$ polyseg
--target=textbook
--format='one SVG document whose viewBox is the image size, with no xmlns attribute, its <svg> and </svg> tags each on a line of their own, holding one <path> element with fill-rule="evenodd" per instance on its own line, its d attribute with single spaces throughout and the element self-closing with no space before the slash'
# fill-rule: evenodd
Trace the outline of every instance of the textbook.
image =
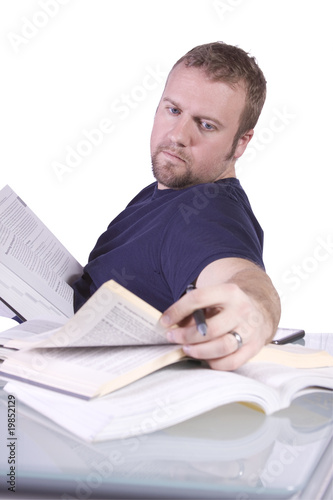
<svg viewBox="0 0 333 500">
<path fill-rule="evenodd" d="M 44 388 L 13 380 L 9 381 L 5 387 L 6 393 L 14 395 L 21 404 L 21 409 L 25 405 L 77 437 L 89 442 L 129 438 L 165 429 L 222 406 L 233 404 L 244 403 L 249 410 L 267 415 L 271 415 L 289 406 L 294 399 L 311 393 L 318 398 L 326 393 L 328 401 L 332 401 L 333 377 L 333 368 L 314 368 L 308 369 L 294 368 L 276 363 L 256 362 L 249 362 L 234 372 L 215 371 L 197 363 L 183 360 L 152 373 L 116 391 L 102 397 L 86 400 Z M 285 346 L 273 346 L 274 349 L 285 349 Z"/>
<path fill-rule="evenodd" d="M 55 322 L 39 320 L 28 321 L 13 329 L 22 333 L 19 339 L 1 339 L 5 349 L 1 349 L 0 355 L 5 361 L 0 367 L 0 374 L 27 381 L 34 384 L 55 389 L 68 394 L 87 399 L 103 395 L 120 388 L 156 370 L 185 357 L 182 347 L 168 342 L 165 333 L 158 323 L 161 313 L 114 281 L 111 280 L 98 289 L 90 299 L 77 312 L 60 327 Z M 29 336 L 29 329 L 37 329 L 37 335 Z"/>
<path fill-rule="evenodd" d="M 7 317 L 11 311 L 11 317 L 16 316 L 24 320 L 40 317 L 60 319 L 72 317 L 73 313 L 73 291 L 70 285 L 82 274 L 82 267 L 45 225 L 29 208 L 24 202 L 9 186 L 5 186 L 0 192 L 0 312 Z"/>
<path fill-rule="evenodd" d="M 115 282 L 106 282 L 73 316 L 71 283 L 82 271 L 81 266 L 7 185 L 0 193 L 0 293 L 3 305 L 27 320 L 18 326 L 0 334 L 0 376 L 18 395 L 20 399 L 52 419 L 76 432 L 82 427 L 82 436 L 89 439 L 112 421 L 111 428 L 100 437 L 124 433 L 124 425 L 130 424 L 133 404 L 142 409 L 142 415 L 157 414 L 167 410 L 169 402 L 176 403 L 177 411 L 170 421 L 175 423 L 220 405 L 241 401 L 258 406 L 268 414 L 289 406 L 292 400 L 306 391 L 333 390 L 333 357 L 325 351 L 290 345 L 283 346 L 267 345 L 254 358 L 234 372 L 220 372 L 211 370 L 205 364 L 187 358 L 181 346 L 168 343 L 165 332 L 159 325 L 160 312 Z"/>
<path fill-rule="evenodd" d="M 3 347 L 0 351 L 0 357 L 5 360 L 0 366 L 0 375 L 5 378 L 18 380 L 56 391 L 72 397 L 89 400 L 103 397 L 167 366 L 185 359 L 186 355 L 180 345 L 169 343 L 166 338 L 166 332 L 159 324 L 160 312 L 111 279 L 100 287 L 76 314 L 59 327 L 54 322 L 37 320 L 24 323 L 12 330 L 21 332 L 21 337 L 15 337 L 9 333 L 1 333 Z M 193 383 L 197 384 L 197 375 L 212 378 L 214 384 L 223 376 L 223 386 L 226 377 L 228 385 L 232 385 L 230 380 L 242 376 L 249 377 L 256 388 L 254 392 L 257 398 L 259 393 L 258 380 L 263 394 L 267 393 L 267 382 L 271 373 L 275 374 L 276 366 L 281 373 L 289 369 L 290 388 L 294 382 L 297 388 L 293 393 L 283 388 L 274 407 L 265 407 L 267 411 L 275 410 L 280 406 L 288 405 L 298 390 L 314 385 L 333 390 L 333 357 L 326 352 L 306 349 L 295 345 L 277 346 L 272 344 L 265 347 L 246 365 L 232 373 L 221 374 L 193 361 L 189 363 L 197 368 L 193 373 Z M 248 395 L 242 395 L 251 402 L 254 395 L 251 390 Z M 28 336 L 28 330 L 35 330 L 36 334 Z M 330 367 L 328 378 L 324 367 Z M 239 399 L 240 393 L 236 391 L 233 396 Z"/>
</svg>

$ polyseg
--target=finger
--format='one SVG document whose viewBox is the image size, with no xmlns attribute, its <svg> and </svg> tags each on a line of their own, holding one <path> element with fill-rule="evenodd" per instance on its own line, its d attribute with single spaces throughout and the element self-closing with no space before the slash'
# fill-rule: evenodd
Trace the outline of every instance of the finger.
<svg viewBox="0 0 333 500">
<path fill-rule="evenodd" d="M 200 359 L 205 360 L 212 369 L 216 370 L 231 371 L 235 370 L 251 359 L 258 351 L 260 348 L 254 343 L 250 343 L 224 356 L 211 359 L 210 358 L 206 359 L 203 357 L 205 353 L 201 350 L 204 346 L 199 344 L 195 345 L 191 345 L 189 351 L 185 345 L 184 347 L 184 351 L 187 355 L 192 357 L 196 359 Z M 231 335 L 226 335 L 226 337 L 231 337 Z"/>
<path fill-rule="evenodd" d="M 163 313 L 160 320 L 162 326 L 169 327 L 178 323 L 193 313 L 197 309 L 209 307 L 223 307 L 223 303 L 228 303 L 235 300 L 235 294 L 239 296 L 238 301 L 239 301 L 243 293 L 235 284 L 224 284 L 219 287 L 217 294 L 216 287 L 207 287 L 204 289 L 195 289 L 189 294 L 183 296 Z"/>
<path fill-rule="evenodd" d="M 197 359 L 206 360 L 213 360 L 227 356 L 237 351 L 238 349 L 238 343 L 234 335 L 230 333 L 226 333 L 226 334 L 210 341 L 193 344 L 193 343 L 184 345 L 183 348 L 186 354 Z"/>
<path fill-rule="evenodd" d="M 230 309 L 224 309 L 214 316 L 207 321 L 207 334 L 208 340 L 217 339 L 231 332 L 237 332 L 241 336 L 243 344 L 247 343 L 255 334 L 255 330 L 252 326 L 251 322 L 248 321 L 248 318 L 240 318 L 236 310 Z M 190 339 L 188 343 L 192 343 Z"/>
<path fill-rule="evenodd" d="M 180 328 L 173 328 L 167 332 L 166 336 L 169 342 L 180 344 L 205 342 L 209 340 L 207 335 L 203 336 L 198 330 L 196 324 L 191 325 L 185 328 L 184 327 Z"/>
<path fill-rule="evenodd" d="M 249 361 L 258 351 L 253 345 L 249 343 L 235 352 L 227 356 L 213 360 L 207 360 L 208 364 L 211 368 L 215 370 L 232 371 L 237 369 L 241 367 L 245 363 Z"/>
<path fill-rule="evenodd" d="M 244 343 L 249 338 L 251 330 L 246 320 L 241 321 L 240 319 L 233 309 L 223 309 L 214 316 L 206 320 L 207 329 L 207 333 L 204 337 L 199 333 L 194 323 L 192 322 L 191 326 L 183 327 L 175 327 L 167 333 L 167 338 L 172 342 L 180 344 L 194 344 L 207 342 L 220 337 L 232 331 L 236 331 L 242 336 Z"/>
</svg>

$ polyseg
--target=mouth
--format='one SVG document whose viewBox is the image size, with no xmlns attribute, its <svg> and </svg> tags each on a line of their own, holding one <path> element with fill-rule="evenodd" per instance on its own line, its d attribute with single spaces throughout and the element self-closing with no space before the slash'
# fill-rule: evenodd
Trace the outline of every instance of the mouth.
<svg viewBox="0 0 333 500">
<path fill-rule="evenodd" d="M 169 160 L 173 160 L 173 161 L 177 160 L 183 162 L 185 162 L 185 160 L 181 157 L 177 155 L 173 152 L 166 150 L 162 150 L 162 152 Z"/>
</svg>

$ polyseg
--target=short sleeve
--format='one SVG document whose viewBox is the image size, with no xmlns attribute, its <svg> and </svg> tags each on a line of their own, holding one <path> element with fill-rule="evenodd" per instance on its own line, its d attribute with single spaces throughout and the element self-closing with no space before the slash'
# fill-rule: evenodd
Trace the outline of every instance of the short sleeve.
<svg viewBox="0 0 333 500">
<path fill-rule="evenodd" d="M 161 267 L 164 277 L 172 291 L 175 301 L 181 296 L 189 283 L 196 279 L 202 270 L 210 263 L 221 258 L 236 257 L 246 259 L 264 268 L 262 257 L 263 247 L 263 233 L 247 201 L 235 192 L 223 190 L 216 191 L 203 191 L 204 188 L 197 187 L 195 192 L 189 193 L 177 204 L 173 216 L 165 229 L 161 250 Z"/>
</svg>

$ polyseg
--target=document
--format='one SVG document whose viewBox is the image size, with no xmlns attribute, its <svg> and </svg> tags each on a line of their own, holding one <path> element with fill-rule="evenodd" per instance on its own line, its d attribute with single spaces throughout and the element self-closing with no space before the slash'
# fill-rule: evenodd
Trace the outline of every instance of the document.
<svg viewBox="0 0 333 500">
<path fill-rule="evenodd" d="M 70 285 L 82 272 L 82 267 L 53 234 L 9 186 L 5 186 L 0 192 L 0 301 L 13 311 L 13 316 L 17 315 L 23 319 L 30 319 L 38 317 L 53 318 L 70 318 L 73 314 L 73 291 Z"/>
</svg>

